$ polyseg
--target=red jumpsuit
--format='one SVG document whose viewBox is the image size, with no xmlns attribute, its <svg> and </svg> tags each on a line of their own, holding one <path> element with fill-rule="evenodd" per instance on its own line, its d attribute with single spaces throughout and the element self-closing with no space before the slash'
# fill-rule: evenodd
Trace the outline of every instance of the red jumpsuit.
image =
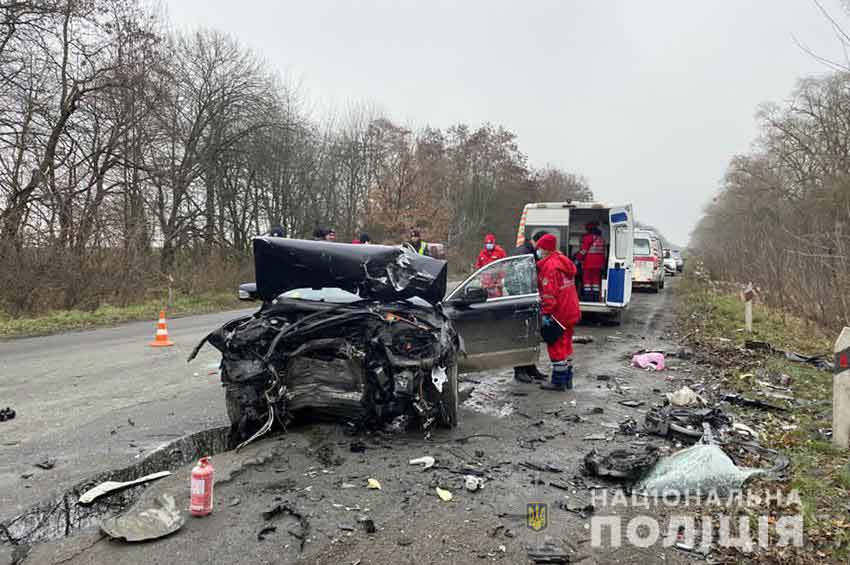
<svg viewBox="0 0 850 565">
<path fill-rule="evenodd" d="M 478 269 L 500 259 L 507 257 L 505 250 L 500 246 L 495 243 L 495 236 L 489 233 L 485 240 L 485 246 L 480 253 L 475 264 L 475 268 Z M 482 287 L 487 290 L 489 297 L 493 298 L 502 296 L 502 283 L 505 274 L 503 271 L 499 272 L 491 271 L 482 273 L 481 278 Z M 486 244 L 490 243 L 494 245 L 493 250 L 486 250 Z"/>
<path fill-rule="evenodd" d="M 602 271 L 604 267 L 605 246 L 604 237 L 595 229 L 594 232 L 588 233 L 583 236 L 581 248 L 576 258 L 582 262 L 582 292 L 583 298 L 597 302 L 601 300 L 601 291 Z"/>
<path fill-rule="evenodd" d="M 573 328 L 581 318 L 580 308 L 575 286 L 576 267 L 569 258 L 559 252 L 554 252 L 537 262 L 538 278 L 538 285 L 541 298 L 541 308 L 542 314 L 551 316 L 566 328 L 558 342 L 548 345 L 548 352 L 551 362 L 563 361 L 571 357 L 573 350 L 572 342 Z"/>
<path fill-rule="evenodd" d="M 507 255 L 504 249 L 493 241 L 494 245 L 493 251 L 489 251 L 485 248 L 481 251 L 476 261 L 475 268 L 478 269 L 494 261 L 507 257 Z"/>
</svg>

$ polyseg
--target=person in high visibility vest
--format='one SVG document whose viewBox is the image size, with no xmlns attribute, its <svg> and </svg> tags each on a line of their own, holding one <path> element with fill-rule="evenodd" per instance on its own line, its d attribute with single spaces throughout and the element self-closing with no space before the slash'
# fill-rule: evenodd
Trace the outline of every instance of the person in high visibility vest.
<svg viewBox="0 0 850 565">
<path fill-rule="evenodd" d="M 583 236 L 580 250 L 576 255 L 576 259 L 582 264 L 582 299 L 588 301 L 601 302 L 601 291 L 602 271 L 604 267 L 605 249 L 605 241 L 596 221 L 586 224 L 585 228 L 587 233 Z"/>
<path fill-rule="evenodd" d="M 415 228 L 410 231 L 408 242 L 405 245 L 419 255 L 428 256 L 428 250 L 427 245 L 421 238 L 421 232 Z"/>
</svg>

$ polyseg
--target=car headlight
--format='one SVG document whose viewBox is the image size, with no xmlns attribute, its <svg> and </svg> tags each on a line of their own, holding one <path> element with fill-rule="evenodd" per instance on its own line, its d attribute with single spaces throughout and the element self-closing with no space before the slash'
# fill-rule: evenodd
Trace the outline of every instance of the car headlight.
<svg viewBox="0 0 850 565">
<path fill-rule="evenodd" d="M 238 298 L 241 300 L 249 300 L 250 296 L 248 292 L 244 290 L 240 289 L 238 291 Z"/>
</svg>

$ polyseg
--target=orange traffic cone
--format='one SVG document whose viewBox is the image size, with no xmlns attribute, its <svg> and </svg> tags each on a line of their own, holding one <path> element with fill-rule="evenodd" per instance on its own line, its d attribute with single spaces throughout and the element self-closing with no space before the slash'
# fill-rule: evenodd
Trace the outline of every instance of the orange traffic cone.
<svg viewBox="0 0 850 565">
<path fill-rule="evenodd" d="M 165 312 L 163 309 L 160 313 L 155 338 L 149 345 L 153 347 L 159 347 L 174 346 L 173 342 L 169 340 L 167 327 L 166 323 Z"/>
</svg>

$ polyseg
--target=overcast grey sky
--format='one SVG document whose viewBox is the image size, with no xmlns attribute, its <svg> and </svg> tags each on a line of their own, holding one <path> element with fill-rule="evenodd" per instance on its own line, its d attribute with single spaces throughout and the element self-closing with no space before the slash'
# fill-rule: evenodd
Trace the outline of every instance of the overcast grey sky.
<svg viewBox="0 0 850 565">
<path fill-rule="evenodd" d="M 549 163 L 586 176 L 599 200 L 614 203 L 633 202 L 638 218 L 657 226 L 673 241 L 685 243 L 705 204 L 716 191 L 731 155 L 748 149 L 757 132 L 754 115 L 760 102 L 787 99 L 798 78 L 827 71 L 794 43 L 794 36 L 822 55 L 838 57 L 842 51 L 831 30 L 811 0 L 584 0 L 368 1 L 294 0 L 166 0 L 170 19 L 176 28 L 212 27 L 230 33 L 255 50 L 288 79 L 300 82 L 306 95 L 319 109 L 342 108 L 353 102 L 372 102 L 398 122 L 445 127 L 457 122 L 502 124 L 517 133 L 520 147 L 536 167 Z M 825 7 L 847 24 L 838 0 L 821 0 Z"/>
</svg>

